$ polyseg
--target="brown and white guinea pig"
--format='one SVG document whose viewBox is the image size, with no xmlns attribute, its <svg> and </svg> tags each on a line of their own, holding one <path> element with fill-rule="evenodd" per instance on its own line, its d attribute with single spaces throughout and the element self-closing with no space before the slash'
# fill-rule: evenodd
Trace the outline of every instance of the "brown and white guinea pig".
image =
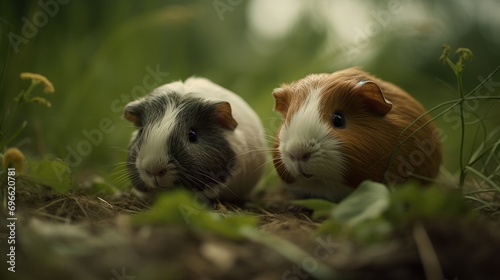
<svg viewBox="0 0 500 280">
<path fill-rule="evenodd" d="M 441 147 L 436 128 L 430 123 L 415 131 L 431 118 L 427 116 L 420 119 L 400 136 L 407 127 L 425 113 L 425 109 L 420 103 L 399 87 L 374 77 L 357 68 L 351 68 L 329 74 L 313 74 L 293 83 L 274 90 L 275 105 L 274 109 L 282 115 L 284 120 L 276 135 L 273 152 L 274 166 L 285 185 L 291 192 L 300 197 L 316 197 L 338 202 L 349 194 L 364 180 L 370 180 L 392 184 L 401 183 L 411 178 L 426 184 L 437 176 L 441 162 Z M 416 133 L 404 143 L 389 167 L 389 162 L 400 140 L 404 139 L 412 133 Z M 388 174 L 384 179 L 384 174 L 388 168 Z"/>
<path fill-rule="evenodd" d="M 135 125 L 136 130 L 133 134 L 129 150 L 127 165 L 129 176 L 135 189 L 145 193 L 156 195 L 159 191 L 177 188 L 184 188 L 195 191 L 200 191 L 211 199 L 219 198 L 225 200 L 244 200 L 260 179 L 265 161 L 265 147 L 263 127 L 257 115 L 242 98 L 230 91 L 206 79 L 192 77 L 183 82 L 179 81 L 166 84 L 155 89 L 148 96 L 129 103 L 124 110 L 124 117 Z"/>
</svg>

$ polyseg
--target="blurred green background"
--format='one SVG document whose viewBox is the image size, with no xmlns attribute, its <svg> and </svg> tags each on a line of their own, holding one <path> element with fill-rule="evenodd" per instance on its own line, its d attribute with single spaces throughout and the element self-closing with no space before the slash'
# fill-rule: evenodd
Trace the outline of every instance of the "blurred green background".
<svg viewBox="0 0 500 280">
<path fill-rule="evenodd" d="M 50 109 L 32 104 L 25 106 L 17 121 L 27 120 L 29 125 L 15 144 L 32 156 L 54 155 L 65 159 L 72 150 L 78 152 L 78 145 L 87 140 L 86 131 L 99 140 L 75 162 L 76 172 L 110 172 L 115 163 L 124 161 L 132 126 L 121 118 L 121 110 L 128 101 L 143 95 L 154 86 L 195 75 L 206 77 L 242 96 L 259 113 L 270 140 L 281 119 L 272 111 L 273 100 L 270 92 L 284 82 L 291 82 L 311 73 L 330 72 L 353 66 L 359 66 L 377 76 L 399 85 L 415 96 L 428 108 L 457 97 L 455 77 L 449 67 L 439 62 L 443 42 L 453 47 L 470 47 L 475 54 L 474 60 L 468 63 L 464 78 L 464 87 L 468 92 L 500 64 L 500 2 L 496 0 L 469 1 L 465 0 L 423 1 L 396 0 L 384 1 L 217 0 L 213 1 L 130 1 L 37 0 L 33 1 L 2 1 L 0 16 L 1 89 L 0 99 L 2 111 L 11 110 L 14 97 L 30 83 L 19 79 L 20 72 L 40 73 L 52 81 L 56 89 L 56 95 L 46 97 L 54 104 Z M 445 166 L 454 173 L 458 165 L 458 117 L 456 110 L 437 121 L 447 137 L 445 144 Z M 480 103 L 472 102 L 465 107 L 481 116 L 490 131 L 500 126 L 498 101 L 485 101 Z M 498 94 L 500 90 L 500 73 L 478 94 L 487 95 Z M 103 119 L 109 119 L 113 125 L 99 137 L 97 132 Z M 472 151 L 476 128 L 470 127 L 468 151 Z M 467 122 L 473 122 L 477 117 L 470 113 Z"/>
</svg>

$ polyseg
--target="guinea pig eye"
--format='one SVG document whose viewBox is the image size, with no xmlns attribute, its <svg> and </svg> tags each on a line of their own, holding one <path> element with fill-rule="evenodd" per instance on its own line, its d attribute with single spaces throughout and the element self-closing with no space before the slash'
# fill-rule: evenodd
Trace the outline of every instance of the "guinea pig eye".
<svg viewBox="0 0 500 280">
<path fill-rule="evenodd" d="M 194 143 L 196 143 L 198 140 L 198 136 L 196 132 L 192 129 L 190 129 L 188 133 L 188 138 L 189 142 Z"/>
<path fill-rule="evenodd" d="M 346 124 L 345 117 L 342 112 L 335 112 L 332 117 L 332 123 L 334 127 L 339 128 L 345 128 Z"/>
</svg>

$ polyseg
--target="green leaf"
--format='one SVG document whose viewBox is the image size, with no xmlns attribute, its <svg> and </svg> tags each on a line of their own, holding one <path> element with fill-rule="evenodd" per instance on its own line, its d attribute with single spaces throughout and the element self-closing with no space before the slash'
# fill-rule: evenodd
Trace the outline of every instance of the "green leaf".
<svg viewBox="0 0 500 280">
<path fill-rule="evenodd" d="M 166 193 L 159 196 L 151 210 L 140 214 L 133 218 L 133 222 L 137 224 L 172 225 L 177 225 L 186 227 L 192 230 L 207 232 L 215 234 L 226 238 L 237 239 L 243 238 L 240 230 L 244 227 L 250 227 L 255 228 L 258 221 L 256 217 L 247 215 L 236 215 L 225 217 L 216 212 L 210 211 L 200 203 L 201 198 L 193 196 L 193 194 L 183 190 Z"/>
<path fill-rule="evenodd" d="M 247 215 L 238 215 L 226 217 L 223 217 L 219 215 L 209 215 L 212 214 L 217 214 L 215 213 L 202 213 L 199 215 L 194 217 L 193 222 L 193 227 L 199 230 L 216 234 L 223 237 L 238 240 L 242 239 L 244 237 L 241 230 L 244 228 L 255 228 L 258 221 L 256 217 Z"/>
<path fill-rule="evenodd" d="M 91 179 L 91 180 L 87 182 L 88 186 L 84 191 L 87 194 L 89 194 L 97 196 L 103 195 L 108 196 L 116 195 L 120 193 L 120 190 L 113 185 L 104 178 L 100 176 L 96 176 Z"/>
<path fill-rule="evenodd" d="M 307 209 L 318 211 L 323 210 L 331 210 L 336 204 L 332 202 L 326 200 L 318 199 L 306 199 L 304 200 L 295 200 L 291 201 L 292 204 L 303 207 Z"/>
<path fill-rule="evenodd" d="M 328 219 L 321 223 L 317 230 L 318 233 L 321 234 L 336 234 L 342 231 L 342 225 L 338 222 Z"/>
<path fill-rule="evenodd" d="M 390 207 L 385 214 L 386 218 L 390 220 L 392 224 L 400 226 L 406 224 L 410 224 L 416 221 L 458 218 L 464 219 L 472 217 L 473 213 L 464 202 L 462 195 L 459 191 L 446 190 L 436 187 L 423 187 L 414 182 L 410 182 L 397 188 L 392 194 L 392 202 Z"/>
<path fill-rule="evenodd" d="M 291 201 L 292 204 L 308 209 L 313 210 L 312 219 L 316 219 L 329 216 L 329 215 L 332 210 L 337 204 L 326 200 L 318 199 L 307 199 L 303 200 L 295 200 Z"/>
<path fill-rule="evenodd" d="M 386 186 L 382 184 L 370 181 L 363 181 L 360 185 L 353 193 L 335 207 L 331 212 L 331 219 L 342 222 L 350 226 L 353 226 L 367 220 L 380 216 L 390 205 L 390 193 Z"/>
<path fill-rule="evenodd" d="M 203 210 L 198 208 L 193 205 L 193 197 L 185 191 L 176 191 L 174 192 L 166 193 L 159 196 L 150 210 L 133 217 L 133 222 L 137 224 L 151 224 L 155 225 L 162 224 L 185 224 L 190 223 L 188 219 L 191 215 L 198 214 Z"/>
<path fill-rule="evenodd" d="M 66 194 L 69 192 L 71 185 L 71 172 L 70 168 L 68 164 L 58 159 L 53 160 L 49 159 L 43 159 L 40 161 L 27 161 L 27 166 L 25 175 L 30 179 L 35 182 L 51 188 L 56 191 L 62 194 Z"/>
<path fill-rule="evenodd" d="M 357 225 L 350 232 L 351 237 L 362 242 L 367 243 L 374 243 L 379 242 L 385 239 L 390 236 L 390 235 L 393 230 L 393 225 L 383 217 L 379 217 L 377 218 L 371 219 Z"/>
</svg>

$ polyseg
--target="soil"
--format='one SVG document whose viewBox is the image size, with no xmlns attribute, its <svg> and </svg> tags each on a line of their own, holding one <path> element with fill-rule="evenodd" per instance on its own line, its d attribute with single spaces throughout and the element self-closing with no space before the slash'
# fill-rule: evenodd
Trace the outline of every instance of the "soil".
<svg viewBox="0 0 500 280">
<path fill-rule="evenodd" d="M 150 209 L 149 204 L 128 193 L 107 199 L 81 194 L 57 195 L 38 192 L 18 194 L 18 204 L 16 236 L 16 272 L 12 273 L 2 268 L 0 279 L 137 279 L 312 279 L 320 263 L 328 266 L 330 273 L 319 277 L 326 279 L 500 279 L 500 237 L 497 226 L 489 222 L 466 223 L 460 220 L 430 221 L 399 232 L 389 241 L 367 247 L 331 236 L 318 236 L 315 231 L 322 220 L 313 220 L 309 211 L 290 205 L 285 194 L 263 194 L 257 199 L 264 203 L 239 206 L 217 203 L 213 207 L 220 212 L 248 212 L 258 216 L 260 230 L 280 237 L 296 245 L 312 256 L 296 263 L 264 244 L 247 240 L 236 241 L 175 226 L 133 226 L 129 217 Z M 1 260 L 4 264 L 6 255 L 2 253 Z M 1 234 L 7 235 L 3 226 Z M 1 219 L 7 219 L 3 212 Z"/>
</svg>

